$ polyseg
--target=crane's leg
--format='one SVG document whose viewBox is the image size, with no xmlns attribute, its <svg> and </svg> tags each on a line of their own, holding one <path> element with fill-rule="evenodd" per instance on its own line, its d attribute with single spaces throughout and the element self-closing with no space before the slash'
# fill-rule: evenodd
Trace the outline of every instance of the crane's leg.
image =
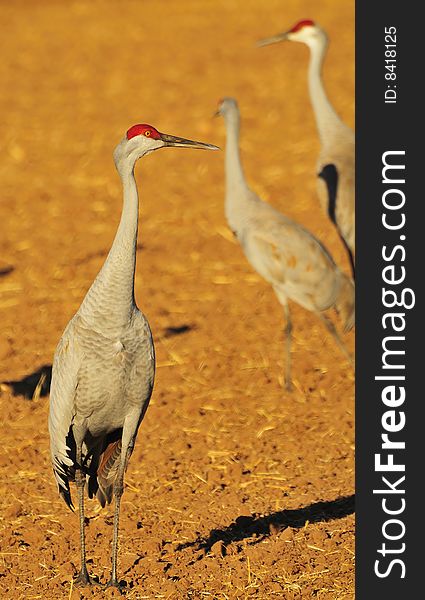
<svg viewBox="0 0 425 600">
<path fill-rule="evenodd" d="M 120 506 L 123 491 L 124 469 L 122 469 L 121 464 L 114 485 L 115 507 L 114 512 L 114 522 L 112 548 L 112 567 L 111 578 L 107 585 L 119 588 L 121 588 L 117 578 L 118 543 L 119 528 Z"/>
<path fill-rule="evenodd" d="M 121 500 L 124 488 L 124 473 L 133 449 L 134 439 L 137 429 L 133 427 L 129 430 L 124 426 L 122 437 L 122 447 L 120 463 L 113 488 L 115 498 L 113 535 L 112 546 L 112 566 L 111 577 L 106 587 L 115 587 L 121 591 L 123 586 L 118 580 L 117 575 L 118 545 L 120 508 Z"/>
<path fill-rule="evenodd" d="M 330 334 L 332 335 L 337 345 L 341 350 L 351 364 L 353 365 L 353 358 L 342 340 L 339 335 L 334 325 L 330 319 L 322 313 L 317 313 L 318 315 L 325 325 Z"/>
<path fill-rule="evenodd" d="M 285 386 L 286 390 L 290 391 L 292 390 L 291 371 L 291 356 L 292 334 L 292 322 L 289 307 L 287 302 L 282 306 L 284 307 L 285 321 L 285 348 L 286 352 L 285 361 Z"/>
<path fill-rule="evenodd" d="M 84 527 L 85 516 L 84 515 L 84 499 L 85 475 L 82 469 L 82 445 L 77 443 L 76 456 L 76 468 L 75 479 L 77 488 L 78 496 L 80 530 L 81 567 L 81 570 L 74 580 L 74 584 L 78 586 L 83 586 L 91 584 L 92 581 L 88 574 L 86 563 L 85 536 Z"/>
</svg>

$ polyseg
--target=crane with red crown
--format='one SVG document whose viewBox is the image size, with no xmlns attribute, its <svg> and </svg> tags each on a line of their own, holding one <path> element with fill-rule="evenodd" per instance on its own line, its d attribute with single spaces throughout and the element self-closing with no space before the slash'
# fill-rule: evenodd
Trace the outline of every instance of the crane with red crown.
<svg viewBox="0 0 425 600">
<path fill-rule="evenodd" d="M 321 206 L 335 226 L 347 252 L 353 276 L 355 271 L 355 141 L 353 131 L 341 120 L 328 98 L 322 80 L 322 67 L 328 44 L 328 37 L 325 31 L 314 21 L 307 19 L 300 21 L 287 31 L 260 41 L 259 45 L 264 46 L 287 40 L 304 43 L 310 50 L 310 59 L 308 71 L 309 93 L 321 144 L 321 148 L 317 163 L 318 183 L 318 193 Z"/>
<path fill-rule="evenodd" d="M 211 145 L 165 134 L 146 124 L 137 124 L 130 128 L 114 152 L 115 164 L 123 184 L 123 205 L 121 219 L 111 248 L 103 266 L 87 293 L 78 311 L 68 324 L 57 347 L 54 358 L 50 398 L 49 424 L 51 457 L 59 492 L 69 507 L 73 509 L 69 482 L 75 481 L 78 495 L 81 556 L 81 569 L 75 581 L 76 585 L 88 585 L 93 581 L 87 572 L 84 527 L 84 488 L 87 483 L 89 497 L 95 496 L 103 507 L 115 498 L 112 552 L 112 574 L 107 586 L 120 587 L 117 576 L 118 539 L 120 504 L 123 491 L 124 474 L 133 450 L 137 433 L 147 408 L 153 388 L 155 367 L 154 345 L 148 321 L 135 304 L 134 289 L 138 219 L 138 193 L 134 173 L 135 163 L 142 157 L 162 147 L 178 147 L 208 149 L 218 149 Z"/>
</svg>

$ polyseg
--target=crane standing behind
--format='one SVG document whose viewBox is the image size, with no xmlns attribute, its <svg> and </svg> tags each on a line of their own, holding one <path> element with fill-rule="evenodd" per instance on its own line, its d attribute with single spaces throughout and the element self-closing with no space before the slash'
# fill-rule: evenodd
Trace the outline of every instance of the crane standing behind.
<svg viewBox="0 0 425 600">
<path fill-rule="evenodd" d="M 141 157 L 159 148 L 170 146 L 212 149 L 218 149 L 214 146 L 161 133 L 149 125 L 140 124 L 131 127 L 114 152 L 115 164 L 123 184 L 123 209 L 117 233 L 105 262 L 75 315 L 65 329 L 54 356 L 50 399 L 49 426 L 52 463 L 60 494 L 71 509 L 73 508 L 69 483 L 74 480 L 77 486 L 80 524 L 81 570 L 76 579 L 76 584 L 86 585 L 91 583 L 86 564 L 84 525 L 84 489 L 87 480 L 89 497 L 96 495 L 102 507 L 115 499 L 111 578 L 107 586 L 119 587 L 117 576 L 118 537 L 120 505 L 125 471 L 132 453 L 138 429 L 148 406 L 153 386 L 155 365 L 154 347 L 148 321 L 135 305 L 134 284 L 138 219 L 138 195 L 134 172 L 135 163 Z"/>
<path fill-rule="evenodd" d="M 326 249 L 309 231 L 276 210 L 257 196 L 247 185 L 240 158 L 239 145 L 240 114 L 236 100 L 230 97 L 220 101 L 217 114 L 224 116 L 227 135 L 225 159 L 225 176 L 226 180 L 225 207 L 226 218 L 231 229 L 240 243 L 248 260 L 257 272 L 271 284 L 283 308 L 286 322 L 286 351 L 285 384 L 287 389 L 291 389 L 291 366 L 290 357 L 292 326 L 288 300 L 292 300 L 319 316 L 347 358 L 351 358 L 333 323 L 323 312 L 333 307 L 338 312 L 343 322 L 345 332 L 354 326 L 354 286 L 352 281 L 339 269 Z"/>
<path fill-rule="evenodd" d="M 326 94 L 321 75 L 323 61 L 327 50 L 328 38 L 325 31 L 312 20 L 304 20 L 299 22 L 288 31 L 260 41 L 259 44 L 263 46 L 287 40 L 305 43 L 310 48 L 310 61 L 308 71 L 309 94 L 315 117 L 321 145 L 321 150 L 317 161 L 318 184 L 318 193 L 321 206 L 335 226 L 347 252 L 353 276 L 355 272 L 355 141 L 353 131 L 346 125 L 342 121 L 331 104 Z"/>
</svg>

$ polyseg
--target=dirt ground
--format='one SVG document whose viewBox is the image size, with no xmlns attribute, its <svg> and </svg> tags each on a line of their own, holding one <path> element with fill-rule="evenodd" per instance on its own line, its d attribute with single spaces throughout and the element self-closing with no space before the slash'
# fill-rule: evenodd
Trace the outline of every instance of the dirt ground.
<svg viewBox="0 0 425 600">
<path fill-rule="evenodd" d="M 0 420 L 0 597 L 6 599 L 65 599 L 117 597 L 116 590 L 76 590 L 71 580 L 79 565 L 78 520 L 58 497 L 51 470 L 47 434 L 48 388 L 52 355 L 62 332 L 100 268 L 113 239 L 121 211 L 122 189 L 112 161 L 112 150 L 131 124 L 147 121 L 165 132 L 225 146 L 223 120 L 211 118 L 220 97 L 231 95 L 239 100 L 242 116 L 242 152 L 247 176 L 257 193 L 319 236 L 348 273 L 344 252 L 334 230 L 318 209 L 313 170 L 319 146 L 306 86 L 307 48 L 297 43 L 258 49 L 255 40 L 285 29 L 301 18 L 314 18 L 328 30 L 331 41 L 324 74 L 330 97 L 345 121 L 353 127 L 354 95 L 354 30 L 353 1 L 317 0 L 148 0 L 144 2 L 34 1 L 0 3 L 1 36 L 0 287 Z M 119 576 L 126 581 L 128 599 L 316 598 L 347 599 L 354 597 L 354 374 L 318 320 L 294 305 L 293 394 L 282 387 L 284 349 L 282 311 L 270 287 L 254 273 L 227 228 L 223 210 L 223 153 L 168 149 L 143 159 L 136 169 L 141 201 L 136 291 L 137 302 L 149 319 L 156 343 L 158 369 L 153 396 L 128 470 L 122 508 Z M 112 508 L 103 510 L 92 501 L 87 503 L 87 547 L 90 571 L 105 583 L 109 575 Z M 353 333 L 345 339 L 353 350 Z"/>
</svg>

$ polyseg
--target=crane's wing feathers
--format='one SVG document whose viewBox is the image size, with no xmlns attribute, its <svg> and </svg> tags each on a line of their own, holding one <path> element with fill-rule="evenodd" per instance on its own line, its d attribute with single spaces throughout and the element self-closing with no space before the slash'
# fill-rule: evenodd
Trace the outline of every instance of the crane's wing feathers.
<svg viewBox="0 0 425 600">
<path fill-rule="evenodd" d="M 338 291 L 338 270 L 332 258 L 324 246 L 309 232 L 298 224 L 284 217 L 277 219 L 275 215 L 272 219 L 262 219 L 261 225 L 255 226 L 248 232 L 244 247 L 248 258 L 253 266 L 265 279 L 271 283 L 280 297 L 285 297 L 293 300 L 309 310 L 321 311 L 326 310 L 334 304 Z"/>
<path fill-rule="evenodd" d="M 328 200 L 327 209 L 329 218 L 335 226 L 338 232 L 340 238 L 345 248 L 349 258 L 353 279 L 355 278 L 355 266 L 353 253 L 342 232 L 340 225 L 337 221 L 336 212 L 337 199 L 339 180 L 338 170 L 335 164 L 325 164 L 318 175 L 319 178 L 323 179 L 326 185 Z"/>
<path fill-rule="evenodd" d="M 333 164 L 326 164 L 318 175 L 319 178 L 323 179 L 326 184 L 327 188 L 328 196 L 328 202 L 327 209 L 328 215 L 331 221 L 337 226 L 336 217 L 336 202 L 338 186 L 338 172 L 336 166 Z"/>
<path fill-rule="evenodd" d="M 75 452 L 74 441 L 70 429 L 74 415 L 74 404 L 75 394 L 78 384 L 78 374 L 82 357 L 76 340 L 72 333 L 73 320 L 70 321 L 58 345 L 54 356 L 52 372 L 52 379 L 50 395 L 49 428 L 50 436 L 51 458 L 55 477 L 57 481 L 60 493 L 69 507 L 73 509 L 69 487 L 69 477 L 73 475 L 74 463 L 72 456 Z"/>
<path fill-rule="evenodd" d="M 310 272 L 310 276 L 318 275 L 334 266 L 333 260 L 328 252 L 316 238 L 297 223 L 286 220 L 270 222 L 267 227 L 255 228 L 251 235 L 253 244 L 257 246 L 264 263 L 274 281 L 283 283 L 289 279 L 297 278 L 301 275 L 305 278 Z"/>
</svg>

